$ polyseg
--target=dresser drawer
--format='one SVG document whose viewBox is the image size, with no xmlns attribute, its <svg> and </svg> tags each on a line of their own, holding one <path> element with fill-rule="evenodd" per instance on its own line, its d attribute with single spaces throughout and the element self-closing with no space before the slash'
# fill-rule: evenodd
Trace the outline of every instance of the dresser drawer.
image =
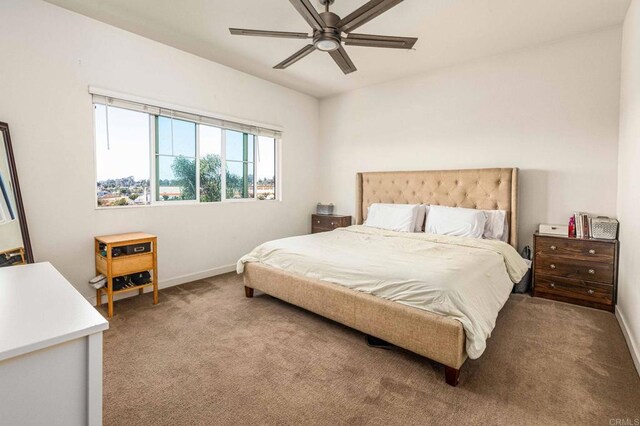
<svg viewBox="0 0 640 426">
<path fill-rule="evenodd" d="M 536 254 L 567 257 L 582 260 L 587 260 L 607 262 L 611 262 L 615 256 L 615 245 L 610 243 L 587 240 L 578 239 L 542 237 L 536 237 Z"/>
<path fill-rule="evenodd" d="M 541 275 L 536 275 L 535 280 L 535 293 L 545 293 L 573 299 L 577 299 L 602 304 L 609 305 L 613 305 L 613 286 L 577 280 Z"/>
<path fill-rule="evenodd" d="M 535 272 L 541 274 L 603 283 L 612 284 L 614 280 L 614 263 L 602 263 L 590 261 L 553 257 L 538 255 L 535 262 Z"/>
</svg>

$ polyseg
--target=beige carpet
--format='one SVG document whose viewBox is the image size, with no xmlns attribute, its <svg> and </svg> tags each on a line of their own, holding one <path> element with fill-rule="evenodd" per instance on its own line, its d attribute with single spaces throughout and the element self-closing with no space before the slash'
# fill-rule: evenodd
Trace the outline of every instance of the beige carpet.
<svg viewBox="0 0 640 426">
<path fill-rule="evenodd" d="M 240 277 L 230 274 L 160 291 L 160 304 L 152 307 L 150 294 L 116 302 L 116 313 L 105 336 L 104 418 L 107 425 L 260 424 L 521 424 L 579 424 L 610 425 L 610 419 L 640 419 L 640 382 L 615 317 L 609 313 L 523 296 L 513 296 L 502 311 L 484 356 L 464 364 L 458 388 L 446 386 L 441 365 L 404 351 L 367 348 L 362 334 L 262 294 L 246 300 Z"/>
</svg>

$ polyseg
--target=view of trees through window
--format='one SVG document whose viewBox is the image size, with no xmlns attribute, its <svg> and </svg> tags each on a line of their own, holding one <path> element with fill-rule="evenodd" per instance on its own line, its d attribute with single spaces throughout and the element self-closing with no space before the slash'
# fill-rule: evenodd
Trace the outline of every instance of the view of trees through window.
<svg viewBox="0 0 640 426">
<path fill-rule="evenodd" d="M 160 201 L 189 200 L 196 200 L 196 123 L 161 116 L 155 116 L 156 132 L 156 169 L 157 180 L 156 189 L 156 199 Z"/>
<path fill-rule="evenodd" d="M 226 197 L 230 199 L 254 198 L 254 159 L 255 137 L 251 135 L 234 131 L 225 130 L 226 150 L 226 156 L 227 184 Z"/>
<path fill-rule="evenodd" d="M 221 202 L 223 192 L 226 199 L 248 199 L 271 200 L 276 198 L 276 139 L 207 125 L 160 115 L 154 115 L 96 104 L 95 109 L 97 179 L 98 206 L 144 205 L 159 202 L 199 202 L 204 203 Z"/>
</svg>

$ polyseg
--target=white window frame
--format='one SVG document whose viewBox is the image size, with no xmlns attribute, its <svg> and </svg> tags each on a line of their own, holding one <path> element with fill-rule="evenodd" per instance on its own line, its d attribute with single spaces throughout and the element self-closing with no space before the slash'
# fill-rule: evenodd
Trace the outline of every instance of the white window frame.
<svg viewBox="0 0 640 426">
<path fill-rule="evenodd" d="M 221 158 L 222 156 L 221 163 L 221 202 L 232 201 L 235 199 L 227 200 L 226 194 L 227 190 L 226 173 L 226 131 L 223 129 L 221 132 Z"/>
<path fill-rule="evenodd" d="M 260 135 L 231 128 L 227 128 L 204 122 L 193 121 L 196 125 L 196 158 L 196 200 L 180 200 L 166 201 L 157 199 L 156 152 L 156 116 L 165 114 L 155 114 L 151 112 L 146 112 L 149 117 L 149 148 L 150 174 L 149 179 L 150 203 L 141 205 L 113 206 L 98 206 L 98 196 L 95 185 L 98 181 L 97 170 L 97 162 L 95 109 L 93 114 L 94 134 L 93 138 L 94 146 L 94 205 L 96 210 L 107 210 L 133 208 L 142 208 L 166 206 L 195 205 L 200 205 L 204 206 L 225 203 L 235 203 L 254 202 L 265 203 L 282 201 L 282 153 L 283 131 L 281 127 L 244 120 L 219 114 L 214 114 L 152 100 L 93 87 L 89 87 L 90 94 L 125 101 L 147 105 L 152 105 L 156 108 L 166 110 L 174 110 L 205 117 L 211 117 L 222 122 L 236 123 L 257 128 L 267 128 L 277 133 L 280 137 L 273 137 L 275 144 L 274 162 L 275 198 L 271 200 L 258 200 L 257 195 L 257 152 Z M 249 198 L 231 199 L 227 198 L 226 175 L 227 166 L 226 151 L 226 130 L 240 131 L 253 135 L 253 197 Z M 200 125 L 204 125 L 221 128 L 221 200 L 212 202 L 200 202 Z M 90 102 L 93 109 L 96 102 Z M 192 121 L 187 119 L 177 118 L 185 121 Z"/>
</svg>

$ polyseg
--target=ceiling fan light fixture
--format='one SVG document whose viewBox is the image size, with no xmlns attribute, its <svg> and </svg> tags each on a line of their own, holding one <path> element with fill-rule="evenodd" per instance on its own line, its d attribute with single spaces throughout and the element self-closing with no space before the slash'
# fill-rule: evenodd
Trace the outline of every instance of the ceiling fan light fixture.
<svg viewBox="0 0 640 426">
<path fill-rule="evenodd" d="M 337 50 L 341 45 L 341 39 L 339 34 L 333 29 L 328 29 L 323 32 L 316 32 L 314 35 L 314 45 L 319 51 L 329 52 Z"/>
<path fill-rule="evenodd" d="M 316 41 L 315 43 L 315 47 L 319 50 L 323 51 L 328 52 L 336 50 L 340 47 L 340 43 L 337 41 L 333 39 L 329 38 L 325 39 L 321 39 Z"/>
</svg>

